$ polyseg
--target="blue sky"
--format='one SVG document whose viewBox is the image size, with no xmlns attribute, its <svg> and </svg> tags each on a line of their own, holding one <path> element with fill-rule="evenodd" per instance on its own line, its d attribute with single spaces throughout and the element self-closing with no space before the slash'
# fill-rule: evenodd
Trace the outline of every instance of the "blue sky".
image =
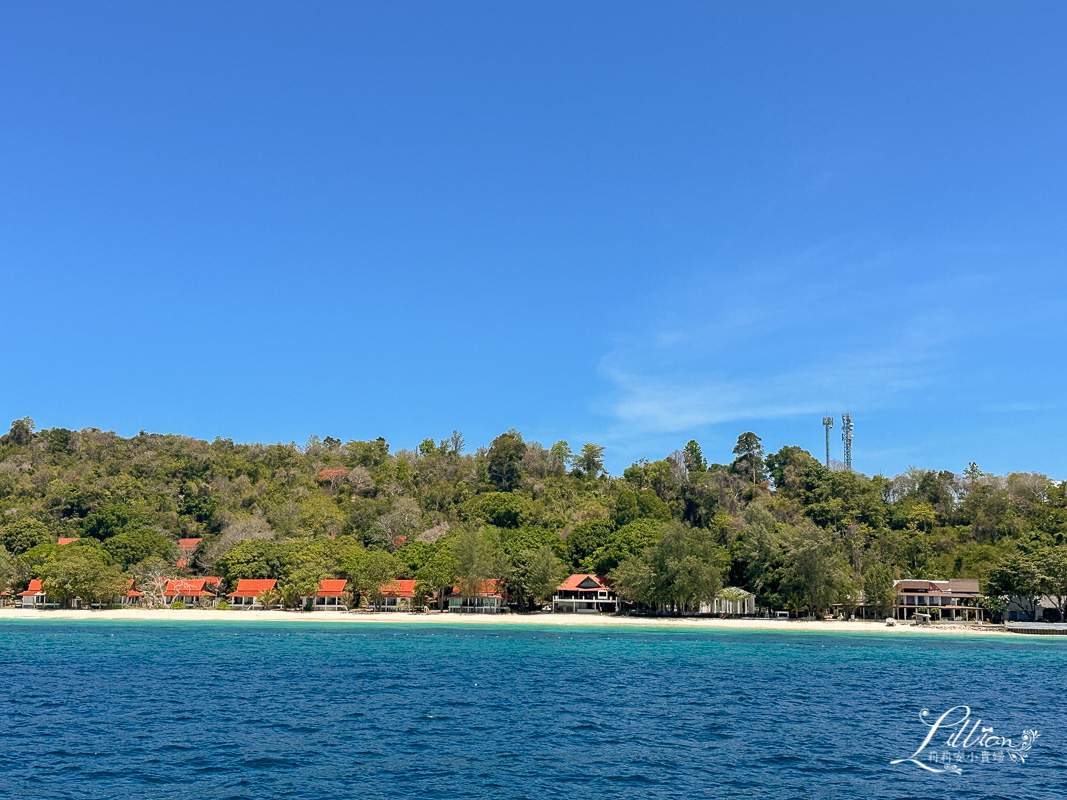
<svg viewBox="0 0 1067 800">
<path fill-rule="evenodd" d="M 911 465 L 961 471 L 971 459 L 990 472 L 1037 471 L 1067 479 L 1063 426 L 1067 219 L 1067 7 L 1060 3 L 625 3 L 102 3 L 8 3 L 0 14 L 0 269 L 3 289 L 1 422 L 30 414 L 40 426 L 167 432 L 251 442 L 386 436 L 395 450 L 460 429 L 473 447 L 514 426 L 537 441 L 600 442 L 615 474 L 639 457 L 660 458 L 695 437 L 712 461 L 727 461 L 738 433 L 754 430 L 770 452 L 789 443 L 822 453 L 822 414 L 853 413 L 855 468 L 894 475 Z"/>
</svg>

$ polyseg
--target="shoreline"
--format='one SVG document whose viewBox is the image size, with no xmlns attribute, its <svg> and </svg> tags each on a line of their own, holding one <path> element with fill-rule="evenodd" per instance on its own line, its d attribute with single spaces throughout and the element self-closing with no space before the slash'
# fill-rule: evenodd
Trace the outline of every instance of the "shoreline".
<svg viewBox="0 0 1067 800">
<path fill-rule="evenodd" d="M 277 622 L 351 624 L 399 624 L 532 625 L 570 627 L 616 627 L 794 632 L 884 633 L 906 635 L 1007 635 L 1008 631 L 1002 626 L 986 625 L 940 625 L 918 626 L 906 623 L 889 626 L 882 621 L 821 621 L 757 619 L 720 619 L 604 616 L 587 614 L 458 614 L 435 612 L 416 613 L 400 612 L 336 612 L 332 611 L 296 612 L 277 610 L 259 611 L 197 609 L 117 609 L 95 610 L 72 609 L 40 610 L 5 608 L 0 610 L 0 624 L 11 620 L 54 621 L 78 621 L 249 622 L 266 623 Z"/>
</svg>

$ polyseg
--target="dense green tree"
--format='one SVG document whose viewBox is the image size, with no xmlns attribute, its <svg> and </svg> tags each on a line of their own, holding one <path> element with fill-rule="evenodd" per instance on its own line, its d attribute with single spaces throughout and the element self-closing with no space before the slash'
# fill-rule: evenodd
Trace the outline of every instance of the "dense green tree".
<svg viewBox="0 0 1067 800">
<path fill-rule="evenodd" d="M 574 460 L 574 465 L 586 475 L 592 478 L 597 478 L 604 470 L 603 460 L 605 447 L 594 443 L 586 443 L 582 448 L 581 452 Z"/>
<path fill-rule="evenodd" d="M 125 570 L 138 563 L 154 557 L 173 563 L 176 557 L 176 548 L 174 542 L 156 531 L 147 528 L 135 531 L 127 531 L 111 537 L 104 542 L 103 549 L 121 569 Z"/>
<path fill-rule="evenodd" d="M 527 448 L 520 433 L 512 430 L 497 437 L 490 446 L 487 457 L 487 474 L 491 483 L 501 491 L 508 492 L 518 487 L 521 479 L 520 465 Z"/>
<path fill-rule="evenodd" d="M 409 541 L 408 543 L 394 551 L 393 555 L 398 565 L 399 577 L 410 578 L 430 559 L 435 551 L 434 546 L 428 542 L 418 541 Z"/>
<path fill-rule="evenodd" d="M 276 577 L 288 582 L 294 582 L 293 576 L 299 573 L 310 573 L 318 576 L 315 580 L 346 577 L 345 563 L 350 556 L 357 556 L 363 552 L 363 545 L 356 539 L 349 536 L 343 536 L 335 539 L 317 539 L 303 543 L 293 543 L 283 549 L 284 559 L 281 572 L 270 577 Z"/>
<path fill-rule="evenodd" d="M 701 603 L 711 603 L 722 588 L 721 573 L 718 565 L 722 559 L 712 533 L 673 522 L 665 525 L 659 538 L 653 546 L 621 563 L 610 575 L 624 597 L 679 613 L 698 610 Z"/>
<path fill-rule="evenodd" d="M 468 512 L 473 519 L 480 520 L 490 525 L 502 528 L 518 528 L 532 517 L 532 507 L 528 500 L 519 494 L 503 492 L 490 492 L 473 497 L 468 503 Z"/>
<path fill-rule="evenodd" d="M 565 577 L 567 572 L 563 564 L 550 545 L 543 545 L 539 548 L 522 550 L 510 559 L 510 566 L 506 582 L 509 596 L 521 608 L 548 600 Z"/>
<path fill-rule="evenodd" d="M 215 562 L 214 568 L 228 586 L 235 587 L 240 579 L 259 579 L 276 578 L 283 574 L 288 548 L 282 544 L 261 539 L 251 539 L 238 542 Z"/>
<path fill-rule="evenodd" d="M 615 506 L 615 517 L 614 521 L 616 527 L 622 527 L 634 521 L 639 518 L 641 513 L 635 492 L 627 486 L 623 486 L 619 491 L 616 497 Z"/>
<path fill-rule="evenodd" d="M 360 597 L 367 596 L 375 608 L 380 608 L 382 601 L 382 588 L 394 580 L 398 571 L 398 565 L 392 554 L 382 550 L 368 550 L 356 552 L 345 559 L 344 567 L 349 581 L 349 588 L 356 600 L 356 606 Z"/>
<path fill-rule="evenodd" d="M 456 562 L 457 585 L 465 595 L 474 595 L 485 581 L 496 579 L 503 579 L 507 573 L 508 561 L 501 545 L 499 533 L 495 529 L 488 528 L 480 530 L 467 529 L 460 531 L 450 544 L 452 555 Z"/>
<path fill-rule="evenodd" d="M 151 521 L 149 516 L 143 511 L 121 503 L 111 503 L 102 507 L 97 511 L 87 516 L 82 527 L 82 535 L 87 537 L 104 540 L 124 531 L 149 527 Z"/>
<path fill-rule="evenodd" d="M 563 474 L 568 470 L 574 457 L 570 446 L 567 441 L 561 440 L 552 445 L 549 452 L 551 460 L 558 474 Z"/>
<path fill-rule="evenodd" d="M 437 608 L 443 608 L 446 591 L 453 587 L 459 575 L 460 566 L 457 560 L 447 548 L 438 548 L 416 572 L 415 577 L 419 585 L 423 587 L 428 595 L 434 595 L 437 599 Z"/>
<path fill-rule="evenodd" d="M 671 510 L 667 503 L 660 498 L 655 491 L 647 490 L 637 492 L 637 500 L 641 517 L 655 520 L 664 521 L 671 519 Z"/>
<path fill-rule="evenodd" d="M 61 547 L 44 564 L 37 568 L 36 573 L 48 595 L 64 603 L 76 598 L 88 603 L 109 603 L 115 600 L 125 591 L 128 579 L 118 568 L 106 564 L 99 550 L 83 547 Z"/>
<path fill-rule="evenodd" d="M 558 534 L 545 528 L 527 526 L 516 529 L 503 529 L 499 530 L 501 546 L 506 556 L 510 558 L 525 550 L 537 550 L 544 546 L 548 546 L 556 555 L 562 559 L 567 557 L 569 551 L 566 543 L 560 538 Z"/>
<path fill-rule="evenodd" d="M 1044 550 L 1039 556 L 1040 587 L 1043 595 L 1056 605 L 1060 613 L 1061 620 L 1067 620 L 1067 543 Z"/>
<path fill-rule="evenodd" d="M 766 480 L 766 468 L 764 460 L 764 452 L 760 438 L 750 431 L 740 435 L 733 450 L 736 457 L 731 466 L 731 470 L 738 474 L 746 477 L 751 483 L 756 484 Z"/>
<path fill-rule="evenodd" d="M 803 473 L 813 474 L 817 476 L 822 472 L 830 472 L 808 452 L 799 447 L 791 446 L 784 446 L 778 451 L 766 457 L 766 468 L 777 491 L 784 491 L 791 496 L 796 496 L 798 476 Z"/>
<path fill-rule="evenodd" d="M 1013 553 L 1000 561 L 991 568 L 986 576 L 985 594 L 1009 598 L 1017 598 L 1026 610 L 1031 620 L 1036 619 L 1036 609 L 1040 598 L 1044 593 L 1041 566 L 1037 557 L 1033 554 L 1021 553 Z"/>
<path fill-rule="evenodd" d="M 52 536 L 47 526 L 38 520 L 30 518 L 21 518 L 8 523 L 0 527 L 0 545 L 12 554 L 17 555 L 25 552 L 38 545 L 51 540 Z"/>
<path fill-rule="evenodd" d="M 783 543 L 778 524 L 768 509 L 761 504 L 753 503 L 746 508 L 743 517 L 743 524 L 732 544 L 732 550 L 737 567 L 733 570 L 735 581 L 746 586 L 756 594 L 758 603 L 779 609 L 785 602 L 780 593 L 783 565 Z"/>
<path fill-rule="evenodd" d="M 868 606 L 872 607 L 877 615 L 884 617 L 891 613 L 895 602 L 896 595 L 893 571 L 886 563 L 874 563 L 869 566 L 863 576 L 863 588 Z"/>
<path fill-rule="evenodd" d="M 783 588 L 787 595 L 794 595 L 801 598 L 805 607 L 815 614 L 823 614 L 848 586 L 849 574 L 844 556 L 836 546 L 830 533 L 805 519 L 800 524 L 786 528 L 783 539 Z"/>
<path fill-rule="evenodd" d="M 599 549 L 607 545 L 610 539 L 613 527 L 610 521 L 606 519 L 590 519 L 577 525 L 567 538 L 566 542 L 571 565 L 575 569 L 580 568 L 584 560 L 591 556 Z"/>
<path fill-rule="evenodd" d="M 640 519 L 630 523 L 609 534 L 606 542 L 581 561 L 579 568 L 584 571 L 600 575 L 606 575 L 628 559 L 653 546 L 659 538 L 661 523 L 647 519 Z"/>
<path fill-rule="evenodd" d="M 0 545 L 0 592 L 11 592 L 15 587 L 17 576 L 16 562 L 14 557 L 7 549 Z"/>
<path fill-rule="evenodd" d="M 690 440 L 686 445 L 684 449 L 684 463 L 687 470 L 690 474 L 707 472 L 707 463 L 703 455 L 700 445 L 694 440 Z"/>
<path fill-rule="evenodd" d="M 36 427 L 34 422 L 29 416 L 13 421 L 8 433 L 0 437 L 0 445 L 5 445 L 10 444 L 18 446 L 25 446 L 31 443 L 33 436 L 33 432 Z"/>
</svg>

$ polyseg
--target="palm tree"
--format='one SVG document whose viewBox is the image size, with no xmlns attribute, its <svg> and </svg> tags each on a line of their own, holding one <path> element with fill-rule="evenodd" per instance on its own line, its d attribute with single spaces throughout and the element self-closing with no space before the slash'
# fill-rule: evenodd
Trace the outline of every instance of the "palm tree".
<svg viewBox="0 0 1067 800">
<path fill-rule="evenodd" d="M 278 603 L 278 594 L 273 590 L 266 590 L 257 597 L 256 602 L 264 608 L 268 610 Z"/>
</svg>

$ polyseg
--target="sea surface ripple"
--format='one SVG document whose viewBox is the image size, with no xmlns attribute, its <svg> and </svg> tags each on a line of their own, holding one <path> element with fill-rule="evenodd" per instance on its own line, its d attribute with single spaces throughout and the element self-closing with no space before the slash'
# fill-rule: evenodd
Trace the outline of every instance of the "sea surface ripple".
<svg viewBox="0 0 1067 800">
<path fill-rule="evenodd" d="M 0 661 L 6 670 L 0 693 L 0 798 L 86 799 L 446 798 L 947 798 L 1066 799 L 1067 642 L 1045 638 L 901 636 L 872 634 L 555 627 L 527 625 L 137 622 L 19 620 L 0 624 Z M 962 775 L 935 774 L 892 760 L 909 756 L 927 734 L 919 711 L 941 712 L 963 703 L 1001 736 L 1040 731 L 1026 763 L 962 764 Z"/>
</svg>

